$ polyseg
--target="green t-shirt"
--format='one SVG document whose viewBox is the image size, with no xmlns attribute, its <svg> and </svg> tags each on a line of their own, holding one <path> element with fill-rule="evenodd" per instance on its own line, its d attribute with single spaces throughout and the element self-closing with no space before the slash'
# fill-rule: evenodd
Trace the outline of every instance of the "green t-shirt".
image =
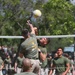
<svg viewBox="0 0 75 75">
<path fill-rule="evenodd" d="M 11 63 L 11 59 L 10 58 L 6 58 L 5 60 L 5 64 L 7 64 Z"/>
<path fill-rule="evenodd" d="M 38 49 L 37 51 L 38 47 L 37 40 L 35 35 L 34 34 L 30 34 L 32 35 L 24 41 L 21 45 L 20 51 L 22 51 L 23 52 L 25 57 L 28 58 L 32 58 L 30 59 L 37 58 L 38 58 Z"/>
<path fill-rule="evenodd" d="M 74 61 L 70 59 L 69 58 L 70 66 L 70 70 L 73 70 Z"/>
<path fill-rule="evenodd" d="M 56 58 L 53 59 L 53 65 L 55 65 L 56 73 L 61 73 L 65 71 L 66 69 L 66 64 L 69 63 L 69 59 L 63 56 L 62 57 Z"/>
<path fill-rule="evenodd" d="M 37 74 L 30 72 L 22 72 L 24 73 L 14 74 L 17 75 L 37 75 Z"/>
<path fill-rule="evenodd" d="M 2 65 L 3 61 L 1 57 L 0 58 L 0 68 Z"/>
<path fill-rule="evenodd" d="M 18 56 L 16 63 L 17 61 L 17 67 L 21 68 L 22 67 L 22 63 L 24 59 L 24 56 L 23 58 L 19 57 Z"/>
<path fill-rule="evenodd" d="M 39 46 L 39 48 L 43 54 L 47 54 L 47 49 L 44 47 Z M 41 58 L 40 61 L 42 62 L 41 67 L 44 68 L 47 66 L 47 58 L 43 61 L 41 61 Z"/>
</svg>

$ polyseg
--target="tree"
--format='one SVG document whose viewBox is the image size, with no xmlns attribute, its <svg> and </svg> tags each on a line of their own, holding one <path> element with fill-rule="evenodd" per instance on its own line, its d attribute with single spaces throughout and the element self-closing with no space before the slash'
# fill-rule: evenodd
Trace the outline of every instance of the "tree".
<svg viewBox="0 0 75 75">
<path fill-rule="evenodd" d="M 40 25 L 41 29 L 41 32 L 42 30 L 41 35 L 62 35 L 65 34 L 63 35 L 67 34 L 65 35 L 69 34 L 73 34 L 75 31 L 75 21 L 74 16 L 75 18 L 74 14 L 74 10 L 75 12 L 74 7 L 69 1 L 63 0 L 49 0 L 49 2 L 47 2 L 47 3 L 43 5 L 43 22 L 41 26 Z M 60 46 L 64 47 L 67 46 L 71 46 L 69 45 L 73 43 L 73 38 L 65 38 L 63 39 L 59 38 L 57 39 L 51 39 L 51 41 L 48 47 L 49 52 L 50 51 L 52 50 L 56 50 L 56 48 Z"/>
<path fill-rule="evenodd" d="M 0 34 L 3 35 L 20 35 L 21 31 L 25 26 L 26 28 L 26 23 L 25 25 L 27 18 L 27 16 L 30 15 L 30 11 L 34 10 L 33 9 L 33 8 L 31 10 L 32 5 L 33 6 L 33 2 L 31 0 L 27 1 L 29 0 L 1 0 L 0 2 L 2 3 L 0 3 L 2 7 L 1 8 L 2 14 L 0 14 L 0 28 L 1 26 Z"/>
<path fill-rule="evenodd" d="M 43 9 L 44 13 L 43 11 L 44 17 L 44 27 L 43 31 L 45 28 L 46 32 L 44 32 L 48 34 L 48 35 L 52 34 L 51 35 L 55 34 L 53 35 L 66 34 L 73 34 L 75 30 L 75 24 L 73 10 L 74 6 L 69 2 L 68 2 L 65 0 L 49 0 L 49 2 L 47 2 L 47 3 L 43 5 Z"/>
<path fill-rule="evenodd" d="M 23 28 L 27 28 L 26 22 L 29 17 L 31 12 L 36 9 L 35 6 L 36 4 L 37 6 L 38 1 L 34 2 L 33 0 L 0 0 L 0 8 L 1 6 L 0 11 L 1 11 L 0 14 L 0 35 L 5 35 L 3 36 L 7 35 L 10 36 L 10 35 L 14 36 L 17 35 L 21 35 L 21 31 Z M 12 42 L 11 39 L 10 41 Z M 14 43 L 16 42 L 15 40 Z M 3 43 L 3 40 L 2 41 Z"/>
</svg>

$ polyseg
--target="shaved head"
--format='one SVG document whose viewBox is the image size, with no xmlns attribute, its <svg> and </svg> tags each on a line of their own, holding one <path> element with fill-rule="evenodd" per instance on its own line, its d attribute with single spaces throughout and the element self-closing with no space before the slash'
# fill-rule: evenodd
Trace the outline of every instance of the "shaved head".
<svg viewBox="0 0 75 75">
<path fill-rule="evenodd" d="M 32 65 L 30 59 L 26 58 L 23 60 L 23 70 L 26 71 L 30 70 Z"/>
</svg>

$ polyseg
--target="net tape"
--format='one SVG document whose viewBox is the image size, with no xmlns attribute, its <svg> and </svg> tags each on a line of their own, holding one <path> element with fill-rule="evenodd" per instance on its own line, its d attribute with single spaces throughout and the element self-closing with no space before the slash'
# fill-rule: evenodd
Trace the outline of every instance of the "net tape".
<svg viewBox="0 0 75 75">
<path fill-rule="evenodd" d="M 36 36 L 36 38 L 66 38 L 75 37 L 75 35 L 53 35 L 49 36 Z M 14 39 L 23 38 L 22 36 L 0 36 L 0 38 L 10 38 Z"/>
</svg>

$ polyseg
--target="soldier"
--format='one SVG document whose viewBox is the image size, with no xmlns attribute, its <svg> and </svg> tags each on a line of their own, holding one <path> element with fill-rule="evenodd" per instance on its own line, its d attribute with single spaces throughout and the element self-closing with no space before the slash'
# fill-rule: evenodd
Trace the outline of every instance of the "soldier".
<svg viewBox="0 0 75 75">
<path fill-rule="evenodd" d="M 4 67 L 4 63 L 1 57 L 0 58 L 0 75 L 3 75 L 2 70 Z"/>
<path fill-rule="evenodd" d="M 25 57 L 24 57 L 23 53 L 20 52 L 18 57 L 15 63 L 15 67 L 14 68 L 15 72 L 20 73 L 22 72 L 22 63 Z"/>
<path fill-rule="evenodd" d="M 41 65 L 41 73 L 40 71 L 41 74 L 39 75 L 48 75 L 48 67 L 47 62 L 48 64 L 47 59 L 47 51 L 46 46 L 49 42 L 49 39 L 47 38 L 40 38 L 42 39 L 38 39 L 39 43 L 39 54 Z"/>
<path fill-rule="evenodd" d="M 32 65 L 30 59 L 26 58 L 23 60 L 23 72 L 18 74 L 14 74 L 17 75 L 38 75 L 33 73 L 32 74 L 31 69 Z"/>
<path fill-rule="evenodd" d="M 29 29 L 25 29 L 22 31 L 22 35 L 24 38 L 25 39 L 24 42 L 23 41 L 20 48 L 20 52 L 24 52 L 23 53 L 25 57 L 25 58 L 29 58 L 30 59 L 32 64 L 33 64 L 32 68 L 32 71 L 36 72 L 35 71 L 35 67 L 38 67 L 40 69 L 38 55 L 38 46 L 36 37 L 35 32 L 33 25 L 29 22 L 29 21 L 28 19 L 27 23 L 29 26 L 31 30 L 31 34 L 28 30 Z"/>
<path fill-rule="evenodd" d="M 49 75 L 52 75 L 53 70 L 55 69 L 55 75 L 67 75 L 67 74 L 70 69 L 70 64 L 68 58 L 67 58 L 63 56 L 62 57 L 63 51 L 63 50 L 60 46 L 57 50 L 58 57 L 57 57 L 52 60 L 52 68 L 49 73 Z"/>
<path fill-rule="evenodd" d="M 11 73 L 11 59 L 9 55 L 8 54 L 5 60 L 4 59 L 5 68 L 5 72 L 9 74 Z"/>
</svg>

